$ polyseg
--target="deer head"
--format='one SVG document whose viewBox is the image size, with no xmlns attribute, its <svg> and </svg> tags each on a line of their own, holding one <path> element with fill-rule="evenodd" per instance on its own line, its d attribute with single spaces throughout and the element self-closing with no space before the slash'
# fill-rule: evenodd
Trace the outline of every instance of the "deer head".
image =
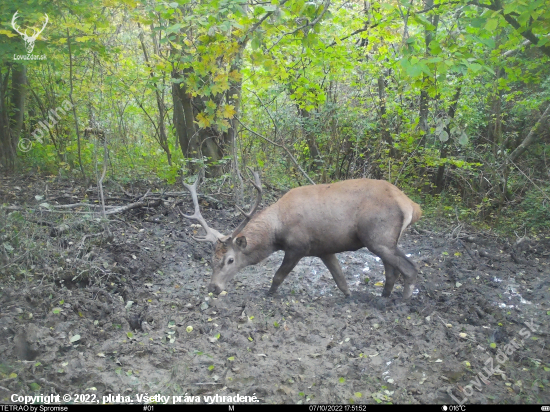
<svg viewBox="0 0 550 412">
<path fill-rule="evenodd" d="M 254 177 L 254 181 L 251 181 L 257 192 L 256 201 L 247 214 L 237 206 L 237 209 L 246 217 L 243 221 L 228 237 L 214 229 L 210 228 L 201 214 L 196 191 L 203 170 L 200 171 L 193 185 L 183 184 L 190 192 L 194 203 L 195 211 L 193 215 L 186 215 L 180 212 L 185 219 L 190 219 L 198 221 L 207 234 L 203 236 L 192 237 L 199 242 L 210 242 L 214 244 L 214 253 L 212 259 L 212 263 L 213 273 L 209 287 L 209 291 L 216 293 L 220 293 L 223 289 L 228 281 L 232 279 L 240 269 L 244 268 L 250 264 L 247 260 L 247 256 L 243 253 L 243 249 L 248 245 L 245 236 L 238 236 L 255 214 L 261 201 L 262 193 L 260 178 L 257 172 L 253 172 Z"/>
</svg>

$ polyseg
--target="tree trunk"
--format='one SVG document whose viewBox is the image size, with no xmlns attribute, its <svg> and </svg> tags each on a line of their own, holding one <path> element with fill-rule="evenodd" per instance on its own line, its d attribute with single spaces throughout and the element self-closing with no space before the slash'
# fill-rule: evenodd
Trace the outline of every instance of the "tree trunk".
<svg viewBox="0 0 550 412">
<path fill-rule="evenodd" d="M 235 204 L 241 204 L 244 200 L 244 192 L 243 181 L 240 172 L 236 147 L 238 128 L 238 123 L 237 119 L 240 114 L 242 91 L 242 80 L 239 80 L 232 83 L 227 94 L 227 103 L 233 106 L 235 111 L 235 115 L 230 121 L 230 127 L 228 131 L 224 133 L 224 144 L 225 150 L 228 154 L 230 147 L 232 156 L 232 167 L 234 171 L 233 175 L 234 196 Z M 231 66 L 231 72 L 235 71 L 240 72 L 242 63 L 242 50 L 235 59 L 235 63 Z"/>
<path fill-rule="evenodd" d="M 1 83 L 0 84 L 0 165 L 6 168 L 6 172 L 12 171 L 14 166 L 15 158 L 15 154 L 12 149 L 11 142 L 11 132 L 8 113 L 8 106 L 9 104 L 6 99 L 10 73 L 10 68 L 9 65 L 5 74 L 0 74 Z"/>
<path fill-rule="evenodd" d="M 310 130 L 308 130 L 307 123 L 312 121 L 311 113 L 306 110 L 302 108 L 298 107 L 298 112 L 302 120 L 302 127 L 306 140 L 309 149 L 310 157 L 312 161 L 311 166 L 311 170 L 316 173 L 320 168 L 322 162 L 319 150 L 316 143 L 315 134 Z"/>
<path fill-rule="evenodd" d="M 423 139 L 424 139 L 429 130 L 428 122 L 429 106 L 429 95 L 427 89 L 428 84 L 432 80 L 425 74 L 423 74 L 422 88 L 420 96 L 419 113 L 419 122 L 418 127 L 423 133 Z M 425 56 L 427 57 L 431 55 L 429 45 L 432 40 L 436 35 L 439 19 L 439 15 L 434 15 L 427 18 L 434 27 L 433 31 L 428 30 L 428 28 L 425 29 Z M 434 4 L 434 0 L 425 0 L 424 3 L 425 8 L 431 8 Z"/>
<path fill-rule="evenodd" d="M 201 129 L 196 126 L 194 121 L 197 111 L 194 107 L 193 102 L 200 107 L 204 105 L 200 99 L 194 102 L 191 95 L 187 93 L 183 82 L 181 83 L 173 83 L 172 94 L 174 106 L 174 122 L 183 156 L 188 159 L 199 159 L 203 156 L 210 158 L 210 162 L 217 162 L 223 158 L 223 150 L 218 143 L 216 138 L 218 134 L 214 128 L 207 128 Z M 207 172 L 207 176 L 216 176 L 221 174 L 222 170 L 221 165 L 212 165 Z M 190 162 L 188 165 L 189 169 L 195 172 L 199 169 Z M 173 78 L 180 78 L 180 74 L 175 71 L 172 75 Z"/>
<path fill-rule="evenodd" d="M 12 135 L 11 144 L 13 153 L 16 153 L 16 149 L 19 141 L 19 137 L 23 127 L 26 96 L 26 70 L 25 66 L 18 64 L 14 64 L 12 71 L 11 104 L 11 108 L 10 119 Z"/>
<path fill-rule="evenodd" d="M 378 88 L 380 111 L 382 134 L 382 138 L 384 142 L 388 145 L 390 157 L 394 159 L 396 155 L 396 151 L 393 146 L 393 142 L 391 134 L 389 128 L 387 119 L 386 108 L 386 102 L 385 83 L 384 76 L 380 75 L 378 78 Z"/>
<path fill-rule="evenodd" d="M 492 145 L 493 156 L 496 160 L 497 156 L 497 153 L 501 145 L 502 141 L 502 91 L 500 90 L 496 92 L 496 95 L 492 96 L 492 104 L 491 111 L 492 121 L 489 125 L 489 140 Z"/>
<path fill-rule="evenodd" d="M 84 170 L 83 165 L 81 154 L 81 138 L 80 134 L 79 125 L 76 109 L 73 98 L 73 73 L 72 69 L 73 65 L 72 60 L 71 43 L 69 31 L 67 28 L 67 38 L 69 57 L 69 82 L 70 86 L 69 97 L 72 108 L 77 138 L 78 159 L 81 172 L 84 181 L 87 186 L 88 180 Z"/>
<path fill-rule="evenodd" d="M 23 128 L 26 97 L 26 67 L 20 64 L 13 64 L 8 69 L 5 74 L 0 77 L 1 81 L 0 88 L 0 163 L 3 164 L 8 172 L 13 171 L 16 163 L 17 150 L 20 134 Z M 11 73 L 11 88 L 8 93 L 9 79 Z"/>
<path fill-rule="evenodd" d="M 436 186 L 436 193 L 441 193 L 444 187 L 444 179 L 446 164 L 444 163 L 439 166 L 437 171 L 435 184 Z M 461 92 L 461 86 L 459 86 L 456 91 L 451 102 L 448 112 L 449 119 L 454 119 L 456 112 L 457 107 Z M 448 142 L 442 142 L 440 152 L 440 160 L 446 159 L 448 150 Z M 445 129 L 450 139 L 450 128 L 448 124 Z"/>
<path fill-rule="evenodd" d="M 155 87 L 155 93 L 158 110 L 158 140 L 159 144 L 166 154 L 168 163 L 170 166 L 172 165 L 170 148 L 169 148 L 164 121 L 165 114 L 164 101 L 164 96 L 160 93 L 157 83 L 152 83 Z M 142 49 L 144 57 L 146 63 L 149 68 L 150 73 L 150 77 L 154 78 L 155 76 L 152 65 L 151 65 L 145 44 L 143 36 L 143 32 L 140 32 L 139 37 L 140 42 Z M 156 43 L 154 36 L 154 31 L 152 31 L 153 41 L 154 48 Z M 158 54 L 158 50 L 154 51 Z"/>
</svg>

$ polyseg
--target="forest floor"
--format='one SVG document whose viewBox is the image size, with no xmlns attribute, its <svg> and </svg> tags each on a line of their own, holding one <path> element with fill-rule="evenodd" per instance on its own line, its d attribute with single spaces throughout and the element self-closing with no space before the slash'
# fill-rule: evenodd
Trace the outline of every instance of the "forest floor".
<svg viewBox="0 0 550 412">
<path fill-rule="evenodd" d="M 265 295 L 283 256 L 280 251 L 259 264 L 245 269 L 228 285 L 225 296 L 209 296 L 206 287 L 210 279 L 210 245 L 197 243 L 190 237 L 194 229 L 175 212 L 178 196 L 165 195 L 151 207 L 139 207 L 109 216 L 112 237 L 105 241 L 102 226 L 83 205 L 63 209 L 58 206 L 97 198 L 97 191 L 53 178 L 21 177 L 0 179 L 0 266 L 0 403 L 18 400 L 11 395 L 59 394 L 66 401 L 112 402 L 138 400 L 140 394 L 168 396 L 168 403 L 204 403 L 211 396 L 255 396 L 260 403 L 512 403 L 550 403 L 550 239 L 509 240 L 458 225 L 435 224 L 429 215 L 407 230 L 399 245 L 421 269 L 412 301 L 401 302 L 402 283 L 399 279 L 390 299 L 380 297 L 384 278 L 382 262 L 365 249 L 338 255 L 353 296 L 347 300 L 336 286 L 329 272 L 318 258 L 303 258 L 272 298 Z M 219 196 L 220 202 L 201 200 L 203 214 L 211 226 L 227 234 L 240 220 L 230 202 Z M 142 199 L 148 189 L 158 194 L 161 185 L 143 181 L 140 186 L 106 187 L 107 204 L 123 204 Z M 181 195 L 182 211 L 192 212 L 191 198 Z M 53 231 L 62 222 L 69 223 L 68 230 Z"/>
</svg>

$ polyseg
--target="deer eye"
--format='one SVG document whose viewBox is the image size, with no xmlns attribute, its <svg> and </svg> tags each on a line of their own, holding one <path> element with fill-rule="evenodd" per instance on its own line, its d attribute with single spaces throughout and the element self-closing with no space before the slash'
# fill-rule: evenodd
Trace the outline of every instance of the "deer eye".
<svg viewBox="0 0 550 412">
<path fill-rule="evenodd" d="M 234 261 L 234 259 L 233 258 L 229 258 L 228 260 L 228 264 L 232 264 Z"/>
</svg>

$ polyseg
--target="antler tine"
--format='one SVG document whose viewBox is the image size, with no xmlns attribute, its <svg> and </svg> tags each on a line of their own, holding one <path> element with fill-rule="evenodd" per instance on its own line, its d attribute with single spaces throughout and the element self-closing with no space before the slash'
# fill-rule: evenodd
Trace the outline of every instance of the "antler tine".
<svg viewBox="0 0 550 412">
<path fill-rule="evenodd" d="M 247 168 L 253 173 L 254 177 L 254 181 L 249 180 L 252 185 L 254 186 L 257 191 L 256 201 L 249 212 L 245 213 L 242 209 L 237 206 L 237 209 L 246 217 L 237 228 L 232 233 L 231 237 L 234 238 L 241 232 L 251 219 L 256 212 L 259 205 L 260 205 L 262 197 L 262 191 L 260 178 L 258 172 L 254 171 L 249 167 Z"/>
<path fill-rule="evenodd" d="M 183 185 L 190 191 L 192 198 L 195 210 L 193 215 L 187 215 L 179 211 L 182 216 L 188 219 L 198 221 L 206 232 L 206 236 L 201 236 L 193 237 L 196 241 L 203 242 L 208 241 L 214 243 L 219 239 L 225 236 L 214 229 L 210 228 L 203 217 L 200 212 L 200 208 L 197 195 L 197 186 L 200 180 L 203 169 L 199 172 L 193 185 L 189 185 L 184 182 L 183 181 Z"/>
<path fill-rule="evenodd" d="M 49 18 L 47 14 L 45 13 L 46 18 L 44 23 L 42 29 L 36 33 L 36 37 L 44 30 L 49 20 Z M 35 36 L 34 34 L 33 37 Z"/>
<path fill-rule="evenodd" d="M 21 35 L 23 35 L 24 34 L 19 31 L 19 26 L 16 27 L 16 21 L 18 17 L 18 11 L 16 11 L 12 18 L 12 26 L 17 33 Z"/>
</svg>

